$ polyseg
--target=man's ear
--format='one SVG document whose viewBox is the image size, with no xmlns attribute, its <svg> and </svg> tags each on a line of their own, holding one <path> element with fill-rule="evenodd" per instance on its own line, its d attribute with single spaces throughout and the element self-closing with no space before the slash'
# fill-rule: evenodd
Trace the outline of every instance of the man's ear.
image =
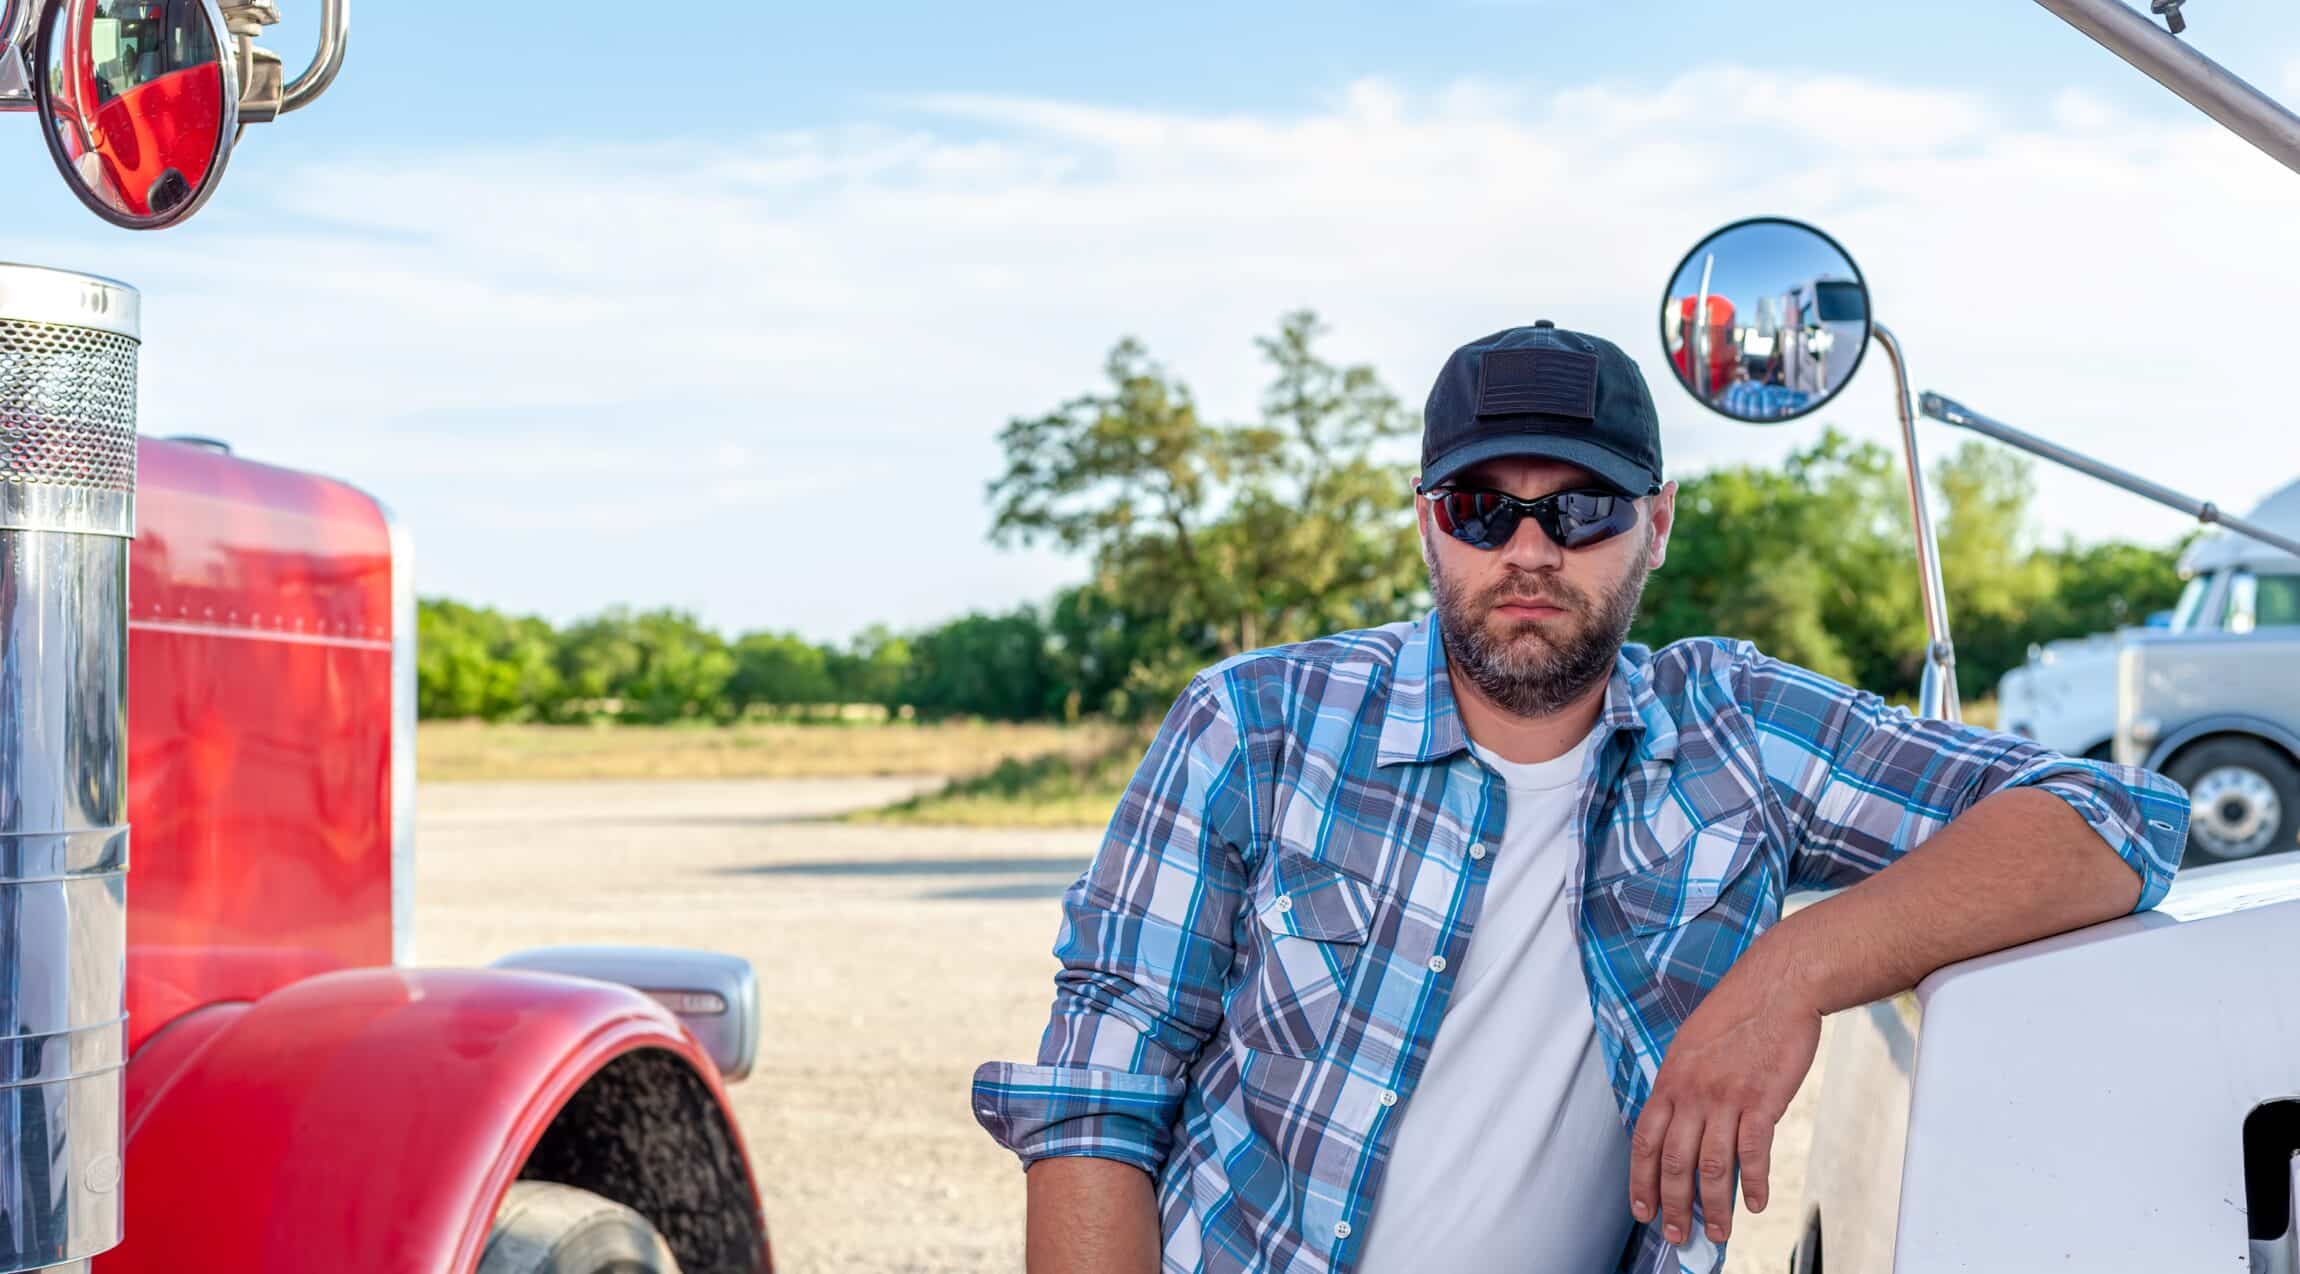
<svg viewBox="0 0 2300 1274">
<path fill-rule="evenodd" d="M 1678 488 L 1675 482 L 1664 483 L 1661 490 L 1650 498 L 1649 515 L 1653 529 L 1647 548 L 1649 569 L 1658 569 L 1665 562 L 1669 537 L 1674 527 L 1674 500 Z"/>
</svg>

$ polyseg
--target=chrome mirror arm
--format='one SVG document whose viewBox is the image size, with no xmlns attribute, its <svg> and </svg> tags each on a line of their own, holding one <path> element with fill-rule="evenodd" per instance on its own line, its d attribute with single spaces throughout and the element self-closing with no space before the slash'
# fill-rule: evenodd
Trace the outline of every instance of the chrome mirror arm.
<svg viewBox="0 0 2300 1274">
<path fill-rule="evenodd" d="M 319 42 L 312 64 L 285 87 L 279 109 L 283 113 L 292 112 L 310 104 L 326 92 L 342 69 L 348 48 L 351 0 L 321 0 L 322 16 Z"/>
<path fill-rule="evenodd" d="M 2119 0 L 2036 0 L 2044 7 L 2248 142 L 2293 170 L 2300 173 L 2300 117 Z M 2173 22 L 2180 23 L 2179 4 L 2157 7 Z"/>
<path fill-rule="evenodd" d="M 1961 704 L 1955 676 L 1955 658 L 1937 541 L 1925 492 L 1904 358 L 1899 341 L 1887 327 L 1877 322 L 1872 328 L 1875 341 L 1886 352 L 1894 373 L 1894 401 L 1901 428 L 1914 536 L 1919 560 L 1921 599 L 1928 631 L 1928 644 L 1922 669 L 1917 712 L 1922 717 L 1953 722 L 1961 721 Z"/>
<path fill-rule="evenodd" d="M 1980 434 L 2084 474 L 2183 513 L 2208 526 L 2217 525 L 2289 553 L 2300 555 L 2300 541 L 2223 511 L 2216 503 L 2187 495 L 1977 413 L 1948 397 L 1928 391 L 1921 398 L 1922 415 Z"/>
<path fill-rule="evenodd" d="M 316 101 L 332 84 L 343 67 L 348 45 L 350 0 L 316 0 L 321 11 L 319 42 L 310 66 L 292 81 L 286 80 L 278 53 L 255 45 L 264 28 L 282 21 L 278 0 L 223 0 L 221 7 L 234 42 L 243 90 L 240 114 L 241 125 L 268 121 Z"/>
</svg>

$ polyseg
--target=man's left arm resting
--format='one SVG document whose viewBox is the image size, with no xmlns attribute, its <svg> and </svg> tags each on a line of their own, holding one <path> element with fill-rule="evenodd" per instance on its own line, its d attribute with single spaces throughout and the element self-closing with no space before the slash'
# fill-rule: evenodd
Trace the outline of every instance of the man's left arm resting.
<svg viewBox="0 0 2300 1274">
<path fill-rule="evenodd" d="M 1696 1196 L 1709 1238 L 1721 1242 L 1730 1234 L 1734 1168 L 1740 1168 L 1742 1194 L 1753 1212 L 1766 1206 L 1773 1130 L 1813 1064 L 1823 1015 L 1907 990 L 1943 966 L 2153 906 L 2167 891 L 2185 838 L 2187 799 L 2176 784 L 2136 769 L 2069 760 L 2039 750 L 2033 760 L 1998 770 L 2006 778 L 1916 846 L 1880 847 L 1886 866 L 1856 883 L 1784 918 L 1755 940 L 1684 1022 L 1671 1042 L 1632 1142 L 1631 1208 L 1642 1221 L 1658 1214 L 1672 1243 L 1691 1233 Z"/>
</svg>

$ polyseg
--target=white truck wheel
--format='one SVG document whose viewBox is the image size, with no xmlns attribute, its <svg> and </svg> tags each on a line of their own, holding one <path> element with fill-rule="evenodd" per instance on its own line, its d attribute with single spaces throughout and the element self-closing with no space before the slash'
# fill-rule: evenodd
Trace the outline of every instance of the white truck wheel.
<svg viewBox="0 0 2300 1274">
<path fill-rule="evenodd" d="M 518 1181 L 508 1190 L 477 1266 L 476 1274 L 679 1274 L 678 1263 L 660 1233 L 637 1211 L 590 1192 L 552 1182 Z"/>
<path fill-rule="evenodd" d="M 2227 861 L 2292 849 L 2300 844 L 2300 772 L 2287 757 L 2265 743 L 2250 738 L 2220 738 L 2179 753 L 2163 773 L 2188 791 L 2192 801 L 2189 848 L 2192 861 Z"/>
</svg>

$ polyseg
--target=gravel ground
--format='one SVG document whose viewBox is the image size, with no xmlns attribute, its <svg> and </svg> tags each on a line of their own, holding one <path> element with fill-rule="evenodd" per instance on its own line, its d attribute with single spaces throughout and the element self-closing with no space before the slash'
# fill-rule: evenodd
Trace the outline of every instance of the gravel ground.
<svg viewBox="0 0 2300 1274">
<path fill-rule="evenodd" d="M 936 778 L 896 779 L 425 785 L 420 798 L 417 957 L 424 964 L 479 964 L 519 948 L 571 942 L 689 945 L 740 953 L 757 966 L 765 1021 L 758 1068 L 732 1095 L 760 1180 L 780 1274 L 1012 1271 L 1021 1269 L 1022 1178 L 1015 1161 L 978 1129 L 969 1112 L 966 1087 L 974 1065 L 989 1058 L 1028 1059 L 1048 1007 L 1057 897 L 1094 848 L 1093 832 L 858 826 L 809 821 L 824 814 L 885 803 L 940 785 Z M 1775 1208 L 1738 1226 L 1729 1274 L 1783 1269 L 1792 1235 L 1816 1082 L 1808 1082 L 1780 1133 Z"/>
</svg>

